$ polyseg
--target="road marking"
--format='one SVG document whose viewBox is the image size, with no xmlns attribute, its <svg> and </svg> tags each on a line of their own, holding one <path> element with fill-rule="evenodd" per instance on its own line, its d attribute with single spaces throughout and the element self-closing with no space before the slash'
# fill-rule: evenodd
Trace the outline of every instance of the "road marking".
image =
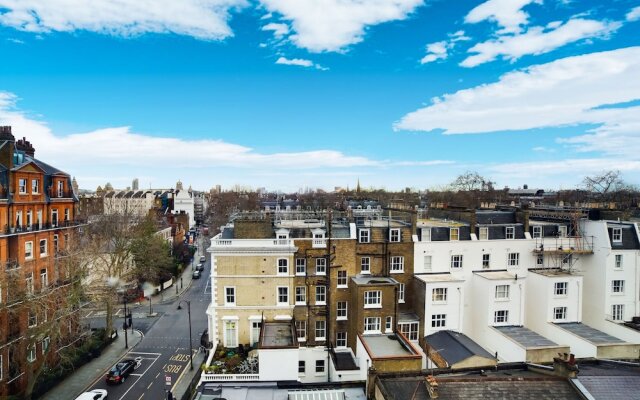
<svg viewBox="0 0 640 400">
<path fill-rule="evenodd" d="M 159 371 L 155 378 L 156 379 L 159 377 L 160 373 Z"/>
<path fill-rule="evenodd" d="M 140 374 L 132 374 L 134 373 L 130 374 L 130 376 L 135 376 L 140 377 L 144 375 L 144 373 Z"/>
<path fill-rule="evenodd" d="M 141 400 L 143 398 L 144 394 L 142 394 L 139 398 L 138 400 Z"/>
<path fill-rule="evenodd" d="M 132 352 L 134 351 L 127 353 L 129 354 L 138 354 L 151 355 L 160 356 L 163 354 L 161 353 L 156 353 L 140 352 Z"/>
<path fill-rule="evenodd" d="M 128 397 L 126 397 L 129 391 L 134 388 L 135 384 L 131 384 L 129 388 L 122 396 L 119 400 L 123 400 L 127 398 Z M 154 363 L 159 359 L 157 357 L 156 359 L 152 361 L 150 365 L 145 372 L 149 370 Z M 138 380 L 140 379 L 139 377 Z"/>
<path fill-rule="evenodd" d="M 147 387 L 147 390 L 149 390 L 153 383 L 152 381 Z"/>
</svg>

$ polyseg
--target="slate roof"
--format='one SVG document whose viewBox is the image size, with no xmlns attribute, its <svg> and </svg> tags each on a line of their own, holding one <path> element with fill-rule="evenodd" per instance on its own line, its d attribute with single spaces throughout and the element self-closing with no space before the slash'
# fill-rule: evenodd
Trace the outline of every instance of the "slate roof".
<svg viewBox="0 0 640 400">
<path fill-rule="evenodd" d="M 495 359 L 492 355 L 464 334 L 455 332 L 448 330 L 442 330 L 425 337 L 427 344 L 439 354 L 446 361 L 449 366 L 474 356 L 485 357 L 483 358 Z"/>
<path fill-rule="evenodd" d="M 598 330 L 582 323 L 572 322 L 574 323 L 556 323 L 554 324 L 592 343 L 597 344 L 626 343 L 625 342 L 615 337 Z"/>
<path fill-rule="evenodd" d="M 521 345 L 526 348 L 537 347 L 547 347 L 558 346 L 557 344 L 535 332 L 525 327 L 519 326 L 499 326 L 494 328 L 496 329 Z"/>
<path fill-rule="evenodd" d="M 617 400 L 640 399 L 640 365 L 631 365 L 627 363 L 623 363 L 603 361 L 599 361 L 595 364 L 579 364 L 580 370 L 577 379 L 596 400 Z"/>
<path fill-rule="evenodd" d="M 613 250 L 627 250 L 640 249 L 640 244 L 637 237 L 635 229 L 635 225 L 630 223 L 622 223 L 608 222 L 607 225 L 608 232 L 611 245 Z M 622 242 L 614 242 L 612 237 L 614 228 L 620 228 L 622 231 Z"/>
<path fill-rule="evenodd" d="M 567 380 L 522 370 L 500 370 L 495 372 L 487 370 L 484 375 L 475 373 L 436 375 L 438 385 L 439 399 L 443 400 L 458 399 L 472 400 L 503 399 L 534 400 L 577 400 L 581 398 Z M 424 382 L 425 376 L 383 378 L 379 381 L 385 400 L 430 399 Z"/>
</svg>

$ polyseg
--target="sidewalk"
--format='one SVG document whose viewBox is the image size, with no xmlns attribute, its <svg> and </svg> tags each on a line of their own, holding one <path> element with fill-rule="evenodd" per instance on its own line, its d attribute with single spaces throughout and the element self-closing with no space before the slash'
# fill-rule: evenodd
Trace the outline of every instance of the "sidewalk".
<svg viewBox="0 0 640 400">
<path fill-rule="evenodd" d="M 123 332 L 119 330 L 117 339 L 103 351 L 100 357 L 94 359 L 81 367 L 63 381 L 50 390 L 39 399 L 44 400 L 69 400 L 74 398 L 84 391 L 98 379 L 104 376 L 111 367 L 130 349 L 136 346 L 142 339 L 142 335 L 138 330 L 128 334 L 128 339 L 129 349 L 125 349 L 125 340 Z"/>
</svg>

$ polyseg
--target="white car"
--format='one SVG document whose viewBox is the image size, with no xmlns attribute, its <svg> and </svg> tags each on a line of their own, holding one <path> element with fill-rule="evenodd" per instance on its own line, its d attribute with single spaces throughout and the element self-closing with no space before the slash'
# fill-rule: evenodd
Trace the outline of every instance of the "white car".
<svg viewBox="0 0 640 400">
<path fill-rule="evenodd" d="M 107 398 L 107 390 L 101 389 L 95 389 L 88 392 L 83 393 L 76 398 L 75 400 L 103 400 Z"/>
</svg>

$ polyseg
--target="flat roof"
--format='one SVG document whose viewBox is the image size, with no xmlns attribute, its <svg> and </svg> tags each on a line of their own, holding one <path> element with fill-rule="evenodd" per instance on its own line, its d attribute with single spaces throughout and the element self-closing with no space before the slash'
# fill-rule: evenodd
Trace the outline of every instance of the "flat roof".
<svg viewBox="0 0 640 400">
<path fill-rule="evenodd" d="M 461 282 L 465 280 L 455 276 L 448 273 L 441 273 L 437 274 L 422 274 L 418 275 L 417 273 L 414 277 L 422 281 L 427 283 L 440 282 Z"/>
<path fill-rule="evenodd" d="M 347 387 L 343 386 L 337 387 L 306 386 L 303 388 L 279 388 L 276 382 L 217 382 L 213 383 L 205 383 L 199 388 L 195 398 L 197 400 L 213 400 L 217 399 L 236 400 L 252 400 L 256 399 L 273 400 L 303 399 L 308 398 L 320 400 L 338 399 L 351 400 L 366 400 L 366 396 L 362 387 Z"/>
<path fill-rule="evenodd" d="M 575 276 L 582 276 L 577 274 L 567 272 L 567 271 L 555 268 L 550 268 L 548 269 L 529 269 L 530 273 L 531 272 L 550 277 Z"/>
<path fill-rule="evenodd" d="M 539 334 L 525 327 L 519 326 L 502 326 L 498 327 L 493 327 L 521 345 L 526 348 L 537 347 L 557 347 L 557 344 Z"/>
<path fill-rule="evenodd" d="M 620 339 L 605 333 L 582 323 L 554 323 L 558 326 L 592 343 L 597 344 L 615 344 L 626 343 Z"/>
<path fill-rule="evenodd" d="M 394 285 L 399 283 L 395 279 L 388 277 L 379 277 L 362 275 L 358 275 L 351 278 L 357 285 Z"/>
<path fill-rule="evenodd" d="M 361 336 L 371 353 L 372 358 L 381 357 L 413 356 L 415 353 L 407 348 L 396 335 L 392 334 L 387 335 L 383 334 L 379 334 L 377 335 L 363 335 Z"/>
<path fill-rule="evenodd" d="M 469 226 L 469 224 L 458 221 L 453 220 L 433 219 L 421 219 L 417 221 L 417 227 L 454 227 Z"/>
<path fill-rule="evenodd" d="M 290 322 L 264 322 L 262 328 L 260 346 L 269 348 L 276 347 L 291 347 L 296 345 L 294 338 L 292 326 Z"/>
<path fill-rule="evenodd" d="M 425 337 L 426 343 L 436 352 L 442 356 L 449 365 L 465 360 L 473 356 L 477 356 L 492 360 L 494 360 L 494 356 L 471 339 L 462 333 L 446 330 L 442 330 Z"/>
<path fill-rule="evenodd" d="M 513 280 L 516 278 L 516 274 L 510 272 L 504 271 L 488 271 L 484 272 L 475 272 L 475 274 L 486 279 L 491 280 Z M 523 278 L 522 276 L 521 279 Z"/>
</svg>

